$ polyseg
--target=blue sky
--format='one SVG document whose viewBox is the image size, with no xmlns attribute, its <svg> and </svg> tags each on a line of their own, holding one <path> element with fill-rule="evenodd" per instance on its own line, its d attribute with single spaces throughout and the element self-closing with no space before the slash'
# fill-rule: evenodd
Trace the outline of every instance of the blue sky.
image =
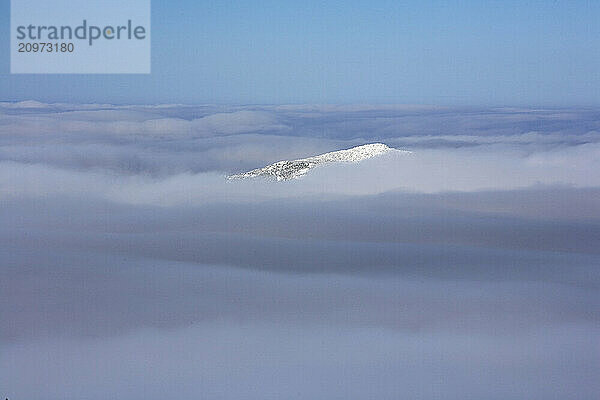
<svg viewBox="0 0 600 400">
<path fill-rule="evenodd" d="M 210 1 L 152 1 L 152 74 L 147 76 L 121 75 L 8 75 L 9 1 L 1 0 L 0 5 L 0 100 L 13 101 L 32 99 L 50 102 L 181 103 L 403 103 L 455 105 L 495 105 L 594 106 L 600 104 L 600 3 L 585 1 L 447 1 L 443 2 L 397 1 Z"/>
</svg>

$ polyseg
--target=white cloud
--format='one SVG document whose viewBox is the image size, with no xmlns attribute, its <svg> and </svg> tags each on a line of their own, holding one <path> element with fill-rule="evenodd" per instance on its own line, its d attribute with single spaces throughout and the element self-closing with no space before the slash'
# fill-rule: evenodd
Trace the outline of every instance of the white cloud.
<svg viewBox="0 0 600 400">
<path fill-rule="evenodd" d="M 552 397 L 586 399 L 598 392 L 596 342 L 600 330 L 598 311 L 600 214 L 600 146 L 598 117 L 591 110 L 463 110 L 400 106 L 128 106 L 0 103 L 0 316 L 0 369 L 3 373 L 3 397 L 32 399 L 169 398 L 339 398 L 348 399 L 451 398 L 547 399 Z M 410 154 L 387 154 L 357 164 L 318 166 L 302 180 L 281 182 L 258 180 L 227 181 L 224 176 L 273 163 L 346 148 L 375 141 L 415 150 Z"/>
</svg>

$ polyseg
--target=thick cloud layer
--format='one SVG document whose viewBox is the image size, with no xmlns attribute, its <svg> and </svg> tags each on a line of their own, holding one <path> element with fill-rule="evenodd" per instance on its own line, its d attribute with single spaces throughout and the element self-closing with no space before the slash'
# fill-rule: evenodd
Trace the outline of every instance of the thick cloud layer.
<svg viewBox="0 0 600 400">
<path fill-rule="evenodd" d="M 285 106 L 273 107 L 54 105 L 31 102 L 22 104 L 0 103 L 0 362 L 2 397 L 31 399 L 170 398 L 246 399 L 307 398 L 589 399 L 599 393 L 600 268 L 600 113 L 594 110 L 458 109 L 394 106 Z M 377 141 L 414 151 L 410 154 L 391 154 L 360 163 L 318 167 L 301 181 L 226 181 L 226 174 L 259 167 L 281 159 L 297 158 Z"/>
</svg>

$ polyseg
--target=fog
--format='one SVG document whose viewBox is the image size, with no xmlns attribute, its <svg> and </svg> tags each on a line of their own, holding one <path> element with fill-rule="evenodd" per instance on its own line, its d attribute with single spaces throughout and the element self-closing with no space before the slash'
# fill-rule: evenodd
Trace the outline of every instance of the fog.
<svg viewBox="0 0 600 400">
<path fill-rule="evenodd" d="M 0 395 L 13 399 L 165 399 L 368 399 L 590 399 L 600 394 L 600 294 L 600 112 L 586 109 L 458 109 L 412 106 L 197 106 L 175 105 L 133 106 L 24 103 L 0 103 L 0 342 Z M 302 157 L 378 141 L 413 153 L 391 153 L 358 163 L 318 166 L 300 180 L 281 182 L 262 180 L 227 180 L 225 176 L 282 160 Z"/>
</svg>

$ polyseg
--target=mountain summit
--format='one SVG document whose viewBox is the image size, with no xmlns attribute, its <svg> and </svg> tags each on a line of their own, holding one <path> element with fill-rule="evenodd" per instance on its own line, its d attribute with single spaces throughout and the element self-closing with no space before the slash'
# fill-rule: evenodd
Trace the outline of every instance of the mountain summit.
<svg viewBox="0 0 600 400">
<path fill-rule="evenodd" d="M 228 179 L 240 179 L 260 177 L 274 178 L 278 181 L 301 178 L 311 169 L 318 165 L 326 163 L 347 162 L 357 162 L 393 151 L 409 152 L 391 148 L 384 144 L 380 143 L 372 143 L 359 146 L 344 150 L 330 152 L 302 159 L 280 161 L 262 168 L 255 169 L 247 172 L 228 176 Z"/>
</svg>

